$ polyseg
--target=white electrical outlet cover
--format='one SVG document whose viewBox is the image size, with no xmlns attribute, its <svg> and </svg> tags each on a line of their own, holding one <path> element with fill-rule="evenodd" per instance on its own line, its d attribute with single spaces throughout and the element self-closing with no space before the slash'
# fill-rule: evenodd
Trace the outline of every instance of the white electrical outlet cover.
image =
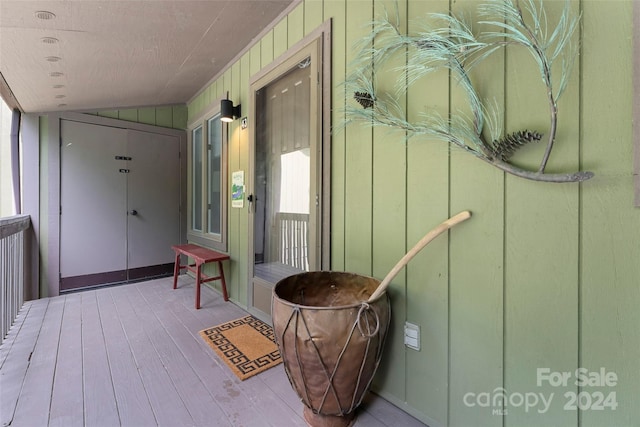
<svg viewBox="0 0 640 427">
<path fill-rule="evenodd" d="M 404 343 L 407 347 L 415 350 L 420 352 L 420 329 L 419 325 L 416 325 L 405 321 L 404 334 Z"/>
</svg>

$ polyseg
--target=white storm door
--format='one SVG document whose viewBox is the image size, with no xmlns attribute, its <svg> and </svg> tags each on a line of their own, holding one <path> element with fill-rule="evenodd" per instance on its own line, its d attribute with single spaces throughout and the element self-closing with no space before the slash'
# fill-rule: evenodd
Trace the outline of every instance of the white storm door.
<svg viewBox="0 0 640 427">
<path fill-rule="evenodd" d="M 127 154 L 130 158 L 129 165 L 127 196 L 128 261 L 129 279 L 150 276 L 173 270 L 174 255 L 170 245 L 180 244 L 180 183 L 179 138 L 172 136 L 129 130 Z"/>
<path fill-rule="evenodd" d="M 60 291 L 94 284 L 126 280 L 127 261 L 126 256 L 126 185 L 127 175 L 119 170 L 127 167 L 126 162 L 115 158 L 125 155 L 127 140 L 127 130 L 63 120 L 61 125 L 60 266 L 61 279 Z M 50 209 L 58 208 L 51 205 Z"/>
</svg>

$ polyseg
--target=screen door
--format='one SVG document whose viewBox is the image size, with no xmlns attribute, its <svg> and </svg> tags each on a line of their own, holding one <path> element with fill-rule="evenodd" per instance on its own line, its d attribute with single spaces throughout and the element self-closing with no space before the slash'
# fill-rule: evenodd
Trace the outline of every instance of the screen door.
<svg viewBox="0 0 640 427">
<path fill-rule="evenodd" d="M 251 239 L 253 268 L 252 287 L 253 307 L 266 314 L 270 314 L 271 290 L 278 281 L 293 274 L 317 269 L 319 265 L 319 233 L 318 226 L 319 198 L 319 156 L 318 108 L 319 90 L 316 57 L 312 50 L 275 70 L 265 84 L 254 85 L 255 115 L 255 132 L 253 152 L 253 191 L 251 205 L 253 228 Z"/>
</svg>

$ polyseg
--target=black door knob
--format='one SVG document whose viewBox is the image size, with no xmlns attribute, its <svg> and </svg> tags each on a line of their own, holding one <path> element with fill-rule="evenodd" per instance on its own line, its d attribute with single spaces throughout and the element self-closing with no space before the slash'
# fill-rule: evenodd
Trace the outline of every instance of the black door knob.
<svg viewBox="0 0 640 427">
<path fill-rule="evenodd" d="M 131 210 L 129 213 L 130 215 L 135 216 L 138 214 L 137 210 L 133 209 L 135 210 Z"/>
</svg>

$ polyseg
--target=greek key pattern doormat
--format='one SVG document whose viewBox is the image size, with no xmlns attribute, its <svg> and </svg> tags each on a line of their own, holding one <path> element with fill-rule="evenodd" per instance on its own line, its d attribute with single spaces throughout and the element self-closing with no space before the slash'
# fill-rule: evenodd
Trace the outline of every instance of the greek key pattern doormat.
<svg viewBox="0 0 640 427">
<path fill-rule="evenodd" d="M 282 360 L 276 344 L 272 327 L 250 315 L 229 322 L 200 331 L 200 334 L 205 341 L 242 381 L 281 363 Z"/>
</svg>

